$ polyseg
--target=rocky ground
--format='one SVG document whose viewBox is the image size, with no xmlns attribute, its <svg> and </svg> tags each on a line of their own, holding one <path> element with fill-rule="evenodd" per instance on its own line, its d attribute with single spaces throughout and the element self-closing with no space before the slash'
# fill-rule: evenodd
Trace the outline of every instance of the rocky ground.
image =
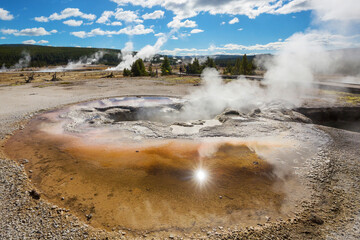
<svg viewBox="0 0 360 240">
<path fill-rule="evenodd" d="M 359 133 L 352 132 L 319 126 L 319 128 L 329 134 L 332 139 L 331 145 L 326 150 L 320 151 L 314 160 L 319 159 L 318 163 L 307 176 L 314 191 L 310 201 L 303 201 L 294 219 L 284 219 L 242 229 L 228 229 L 221 226 L 214 228 L 204 228 L 200 233 L 179 233 L 163 232 L 157 235 L 167 239 L 194 238 L 235 239 L 360 239 L 360 159 L 359 155 L 360 137 Z M 110 239 L 135 238 L 130 231 L 119 230 L 109 231 L 94 228 L 81 221 L 68 210 L 60 208 L 44 200 L 38 190 L 34 187 L 24 171 L 25 160 L 19 164 L 7 158 L 0 149 L 0 239 Z M 39 87 L 35 84 L 29 85 L 0 87 L 0 123 L 1 148 L 3 148 L 4 142 L 11 134 L 15 130 L 23 127 L 24 121 L 39 111 L 63 106 L 67 104 L 94 99 L 125 95 L 152 95 L 183 96 L 195 87 L 191 84 L 171 84 L 161 81 L 141 79 L 111 79 L 92 81 L 78 81 L 74 84 Z M 142 232 L 137 238 L 154 238 L 154 233 L 148 232 Z"/>
</svg>

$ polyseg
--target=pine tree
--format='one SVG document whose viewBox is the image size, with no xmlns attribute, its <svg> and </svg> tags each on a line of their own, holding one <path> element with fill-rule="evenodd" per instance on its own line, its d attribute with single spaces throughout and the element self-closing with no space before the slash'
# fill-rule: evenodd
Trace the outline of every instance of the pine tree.
<svg viewBox="0 0 360 240">
<path fill-rule="evenodd" d="M 131 68 L 131 74 L 133 77 L 140 76 L 141 76 L 141 73 L 139 63 L 137 59 L 132 65 Z"/>
<path fill-rule="evenodd" d="M 161 71 L 162 71 L 161 75 L 171 75 L 172 73 L 172 69 L 170 65 L 170 62 L 167 56 L 165 56 L 163 62 L 161 66 Z"/>
<path fill-rule="evenodd" d="M 132 64 L 131 69 L 131 74 L 133 77 L 140 76 L 148 76 L 148 74 L 146 70 L 142 59 L 139 59 L 137 60 Z"/>
<path fill-rule="evenodd" d="M 241 62 L 241 74 L 246 75 L 248 75 L 250 71 L 249 70 L 248 62 L 246 54 L 244 54 L 244 55 Z"/>
<path fill-rule="evenodd" d="M 207 57 L 207 59 L 204 64 L 204 67 L 215 68 L 216 68 L 216 65 L 213 59 L 209 57 Z"/>
<path fill-rule="evenodd" d="M 229 62 L 224 70 L 224 75 L 228 74 L 232 74 L 233 70 L 233 67 Z"/>
<path fill-rule="evenodd" d="M 235 65 L 232 71 L 232 75 L 240 75 L 241 73 L 241 60 L 242 59 L 238 58 L 237 57 Z"/>
<path fill-rule="evenodd" d="M 123 71 L 123 76 L 126 77 L 131 76 L 131 71 L 128 69 L 126 67 Z"/>
</svg>

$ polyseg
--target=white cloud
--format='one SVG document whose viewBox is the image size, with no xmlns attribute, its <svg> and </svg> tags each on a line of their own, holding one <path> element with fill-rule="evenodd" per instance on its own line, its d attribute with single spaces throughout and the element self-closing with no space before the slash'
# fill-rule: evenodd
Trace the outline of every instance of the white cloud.
<svg viewBox="0 0 360 240">
<path fill-rule="evenodd" d="M 8 21 L 14 19 L 14 17 L 11 13 L 10 15 L 10 12 L 2 8 L 0 8 L 0 20 L 3 20 Z"/>
<path fill-rule="evenodd" d="M 222 21 L 220 25 L 225 25 L 227 23 L 223 21 L 223 23 Z"/>
<path fill-rule="evenodd" d="M 113 22 L 109 25 L 116 26 L 120 26 L 123 24 L 120 22 L 116 21 L 114 22 Z"/>
<path fill-rule="evenodd" d="M 175 36 L 172 36 L 171 39 L 176 40 L 180 39 L 179 38 Z"/>
<path fill-rule="evenodd" d="M 173 21 L 170 22 L 166 25 L 170 28 L 178 29 L 183 27 L 186 28 L 192 28 L 197 27 L 197 25 L 195 21 L 190 20 L 186 20 L 182 22 L 179 19 L 175 18 L 174 17 Z"/>
<path fill-rule="evenodd" d="M 237 15 L 244 15 L 252 19 L 262 14 L 287 14 L 310 10 L 314 10 L 317 12 L 319 19 L 323 21 L 336 20 L 360 20 L 360 0 L 285 0 L 224 0 L 220 1 L 214 0 L 133 0 L 110 0 L 121 6 L 125 6 L 129 4 L 149 8 L 156 6 L 160 6 L 167 10 L 172 11 L 177 18 L 180 19 L 190 18 L 195 16 L 202 12 L 206 12 L 212 15 L 220 14 Z"/>
<path fill-rule="evenodd" d="M 86 38 L 87 37 L 87 33 L 84 31 L 79 31 L 77 32 L 71 32 L 71 35 L 75 36 L 79 38 Z"/>
<path fill-rule="evenodd" d="M 7 38 L 5 37 L 0 37 L 1 40 L 5 40 Z"/>
<path fill-rule="evenodd" d="M 244 28 L 239 28 L 238 31 L 242 31 L 243 29 Z"/>
<path fill-rule="evenodd" d="M 74 26 L 72 27 L 80 26 L 84 23 L 83 22 L 82 20 L 75 20 L 71 19 L 71 20 L 64 21 L 63 23 L 69 26 Z"/>
<path fill-rule="evenodd" d="M 120 6 L 128 5 L 128 4 L 150 8 L 156 6 L 160 6 L 174 13 L 178 19 L 183 19 L 193 17 L 197 15 L 201 12 L 206 12 L 212 15 L 220 14 L 239 15 L 245 15 L 251 18 L 255 18 L 261 14 L 266 13 L 275 14 L 279 14 L 283 12 L 291 13 L 300 11 L 302 9 L 307 10 L 302 5 L 303 0 L 283 1 L 285 0 L 224 0 L 220 1 L 212 0 L 162 0 L 110 0 L 116 3 Z M 277 9 L 281 9 L 277 13 Z M 307 0 L 312 1 L 314 0 Z M 357 0 L 350 0 L 355 1 Z"/>
<path fill-rule="evenodd" d="M 194 34 L 204 32 L 204 30 L 200 29 L 194 29 L 189 33 Z"/>
<path fill-rule="evenodd" d="M 154 36 L 159 37 L 164 37 L 165 35 L 166 34 L 159 32 L 161 33 L 154 34 Z"/>
<path fill-rule="evenodd" d="M 34 40 L 28 40 L 21 42 L 24 44 L 32 44 L 30 45 L 35 44 L 38 43 Z"/>
<path fill-rule="evenodd" d="M 92 21 L 96 19 L 96 15 L 92 14 L 86 14 L 82 12 L 77 8 L 65 8 L 59 15 L 58 13 L 54 13 L 52 14 L 48 17 L 40 16 L 42 17 L 35 17 L 35 20 L 39 22 L 47 22 L 50 20 L 62 20 L 73 17 L 77 17 Z"/>
<path fill-rule="evenodd" d="M 45 28 L 39 27 L 41 28 L 29 28 L 21 30 L 11 29 L 2 29 L 0 30 L 3 34 L 7 34 L 17 36 L 40 36 L 49 35 L 52 33 L 57 33 L 57 30 L 53 30 L 49 32 L 44 29 Z"/>
<path fill-rule="evenodd" d="M 154 30 L 149 28 L 145 28 L 145 26 L 140 24 L 133 27 L 127 27 L 122 29 L 118 31 L 120 33 L 118 34 L 135 35 L 141 35 L 151 33 L 155 32 L 154 31 Z"/>
<path fill-rule="evenodd" d="M 46 17 L 42 16 L 40 17 L 35 17 L 34 20 L 38 22 L 47 22 L 50 20 Z"/>
<path fill-rule="evenodd" d="M 175 55 L 205 55 L 221 53 L 222 54 L 242 54 L 246 51 L 247 52 L 270 52 L 277 51 L 281 49 L 289 43 L 289 39 L 296 37 L 296 34 L 283 41 L 280 39 L 277 41 L 264 44 L 244 45 L 232 43 L 226 44 L 222 46 L 216 46 L 212 45 L 207 48 L 202 49 L 190 48 L 176 48 L 172 50 L 165 50 L 161 51 L 162 54 Z M 312 31 L 305 34 L 310 41 L 323 46 L 328 49 L 356 48 L 360 47 L 360 35 L 350 36 L 340 35 L 322 31 Z"/>
<path fill-rule="evenodd" d="M 101 16 L 96 22 L 99 23 L 104 24 L 110 21 L 109 19 L 113 16 L 114 16 L 114 12 L 112 11 L 104 11 Z"/>
<path fill-rule="evenodd" d="M 34 40 L 28 40 L 21 42 L 24 44 L 31 44 L 32 45 L 38 43 L 39 44 L 43 44 L 50 43 L 46 40 L 41 40 L 37 42 Z"/>
<path fill-rule="evenodd" d="M 133 11 L 125 11 L 121 8 L 118 8 L 114 14 L 115 19 L 122 21 L 129 22 L 141 23 L 144 22 L 140 19 L 139 19 L 137 14 Z"/>
<path fill-rule="evenodd" d="M 137 23 L 141 23 L 144 21 L 140 19 L 136 12 L 132 11 L 125 11 L 121 8 L 117 8 L 115 12 L 113 11 L 104 11 L 101 16 L 96 22 L 101 24 L 114 25 L 118 26 L 120 25 L 119 22 L 118 22 L 114 24 L 109 23 L 112 21 L 110 19 L 113 17 L 118 20 L 130 23 L 131 22 Z"/>
<path fill-rule="evenodd" d="M 158 11 L 155 11 L 151 13 L 147 13 L 143 15 L 142 14 L 142 18 L 146 20 L 149 19 L 159 19 L 164 17 L 164 13 L 166 12 L 160 10 L 156 10 Z"/>
<path fill-rule="evenodd" d="M 99 28 L 94 29 L 89 32 L 81 31 L 75 32 L 71 32 L 71 35 L 81 38 L 93 37 L 96 36 L 104 36 L 104 35 L 108 36 L 124 34 L 129 35 L 142 35 L 152 33 L 154 32 L 154 30 L 150 28 L 145 28 L 145 26 L 141 24 L 140 24 L 133 27 L 129 26 L 130 27 L 123 28 L 117 31 L 111 31 L 105 30 L 105 31 Z"/>
<path fill-rule="evenodd" d="M 311 8 L 315 10 L 318 18 L 322 21 L 330 21 L 334 20 L 345 21 L 360 21 L 360 0 L 345 0 L 347 1 L 339 0 L 310 0 L 310 4 Z"/>
<path fill-rule="evenodd" d="M 1 29 L 1 32 L 4 34 L 9 34 L 7 35 L 16 34 L 14 33 L 18 32 L 18 30 L 12 29 Z"/>
<path fill-rule="evenodd" d="M 234 24 L 239 22 L 239 19 L 236 17 L 234 18 L 228 22 L 230 23 L 228 24 Z"/>
</svg>

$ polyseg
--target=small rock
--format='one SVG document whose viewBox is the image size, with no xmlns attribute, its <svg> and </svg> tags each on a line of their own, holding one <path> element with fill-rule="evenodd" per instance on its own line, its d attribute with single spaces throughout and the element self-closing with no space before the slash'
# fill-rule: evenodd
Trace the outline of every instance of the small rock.
<svg viewBox="0 0 360 240">
<path fill-rule="evenodd" d="M 86 216 L 86 217 L 88 221 L 92 218 L 92 214 L 91 213 L 87 215 Z"/>
<path fill-rule="evenodd" d="M 262 113 L 261 112 L 261 110 L 259 109 L 255 109 L 253 113 L 256 114 Z"/>
<path fill-rule="evenodd" d="M 316 224 L 321 225 L 325 222 L 319 217 L 315 215 L 313 215 L 310 217 L 310 221 Z"/>
<path fill-rule="evenodd" d="M 29 161 L 27 159 L 23 159 L 19 161 L 21 162 L 19 163 L 23 164 L 27 164 Z"/>
<path fill-rule="evenodd" d="M 172 234 L 170 234 L 169 237 L 170 239 L 174 239 L 174 235 Z"/>
<path fill-rule="evenodd" d="M 38 200 L 40 199 L 40 194 L 34 189 L 30 191 L 29 194 L 33 199 Z"/>
<path fill-rule="evenodd" d="M 223 197 L 224 196 L 219 196 L 219 199 L 222 199 Z"/>
</svg>

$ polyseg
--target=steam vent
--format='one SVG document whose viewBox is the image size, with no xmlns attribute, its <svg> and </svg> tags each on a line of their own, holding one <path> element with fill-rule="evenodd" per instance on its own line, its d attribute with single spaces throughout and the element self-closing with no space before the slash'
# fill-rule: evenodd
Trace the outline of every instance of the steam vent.
<svg viewBox="0 0 360 240">
<path fill-rule="evenodd" d="M 5 151 L 13 160 L 30 159 L 25 167 L 32 182 L 41 193 L 43 198 L 70 211 L 93 227 L 108 230 L 124 231 L 134 235 L 145 232 L 200 232 L 206 228 L 229 228 L 233 229 L 257 226 L 295 217 L 303 202 L 309 200 L 312 193 L 307 176 L 327 160 L 317 158 L 329 144 L 330 137 L 306 122 L 312 121 L 296 112 L 271 106 L 265 109 L 243 113 L 230 109 L 208 119 L 189 119 L 183 113 L 187 106 L 186 99 L 162 97 L 121 97 L 83 103 L 43 113 L 30 120 L 26 126 L 7 141 Z"/>
</svg>

